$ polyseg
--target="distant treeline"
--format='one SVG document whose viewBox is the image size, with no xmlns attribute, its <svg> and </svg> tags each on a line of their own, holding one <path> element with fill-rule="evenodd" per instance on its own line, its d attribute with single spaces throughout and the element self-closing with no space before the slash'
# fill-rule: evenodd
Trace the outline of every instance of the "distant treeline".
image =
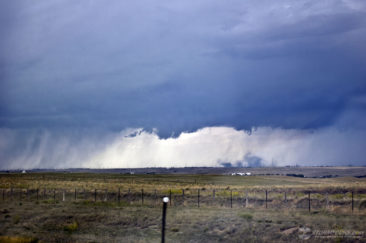
<svg viewBox="0 0 366 243">
<path fill-rule="evenodd" d="M 322 176 L 308 177 L 309 178 L 331 178 L 338 177 L 338 175 L 326 175 Z M 302 174 L 293 174 L 289 173 L 291 174 L 286 174 L 286 176 L 298 177 L 302 178 L 306 177 Z M 366 177 L 366 176 L 355 176 L 353 177 L 360 178 Z"/>
<path fill-rule="evenodd" d="M 299 177 L 304 177 L 304 175 L 302 174 L 286 174 L 286 176 Z"/>
</svg>

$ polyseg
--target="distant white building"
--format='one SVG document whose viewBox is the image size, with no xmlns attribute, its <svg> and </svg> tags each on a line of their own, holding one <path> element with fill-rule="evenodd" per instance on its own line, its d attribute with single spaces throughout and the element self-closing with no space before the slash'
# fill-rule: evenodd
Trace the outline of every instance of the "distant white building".
<svg viewBox="0 0 366 243">
<path fill-rule="evenodd" d="M 233 176 L 250 176 L 251 174 L 251 172 L 237 172 L 235 173 L 235 172 L 230 174 Z"/>
<path fill-rule="evenodd" d="M 24 170 L 20 173 L 25 174 L 26 172 L 26 170 Z"/>
</svg>

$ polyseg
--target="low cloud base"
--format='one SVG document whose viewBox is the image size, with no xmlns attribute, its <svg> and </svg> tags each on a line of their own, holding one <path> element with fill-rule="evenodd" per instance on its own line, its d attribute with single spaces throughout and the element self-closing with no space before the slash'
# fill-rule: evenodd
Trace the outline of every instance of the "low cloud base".
<svg viewBox="0 0 366 243">
<path fill-rule="evenodd" d="M 178 137 L 160 138 L 156 130 L 150 132 L 140 128 L 126 129 L 118 133 L 67 131 L 59 132 L 44 130 L 22 130 L 0 129 L 0 160 L 2 169 L 60 168 L 130 168 L 153 167 L 188 167 L 255 166 L 316 165 L 365 165 L 366 152 L 363 147 L 363 139 L 366 135 L 366 130 L 328 128 L 313 130 L 304 130 L 263 127 L 254 128 L 249 131 L 235 129 L 231 127 L 205 127 L 193 132 L 183 132 Z"/>
</svg>

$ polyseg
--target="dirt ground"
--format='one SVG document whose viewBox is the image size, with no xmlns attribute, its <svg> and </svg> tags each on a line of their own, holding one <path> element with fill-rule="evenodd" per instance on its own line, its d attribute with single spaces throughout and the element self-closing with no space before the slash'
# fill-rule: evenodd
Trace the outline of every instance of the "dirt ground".
<svg viewBox="0 0 366 243">
<path fill-rule="evenodd" d="M 353 214 L 341 208 L 309 212 L 305 210 L 269 209 L 262 208 L 254 209 L 221 207 L 205 207 L 201 208 L 179 206 L 181 207 L 168 207 L 166 235 L 166 242 L 284 242 L 296 242 L 308 237 L 311 242 L 319 242 L 340 240 L 347 242 L 366 242 L 365 231 L 366 227 L 365 212 L 356 210 Z M 24 242 L 77 242 L 160 242 L 161 236 L 161 207 L 119 205 L 106 202 L 96 203 L 88 201 L 70 202 L 51 202 L 47 201 L 33 202 L 28 201 L 18 202 L 0 202 L 0 233 L 3 237 L 0 242 L 7 242 L 4 236 L 23 237 Z M 318 234 L 326 234 L 327 238 L 322 237 Z"/>
</svg>

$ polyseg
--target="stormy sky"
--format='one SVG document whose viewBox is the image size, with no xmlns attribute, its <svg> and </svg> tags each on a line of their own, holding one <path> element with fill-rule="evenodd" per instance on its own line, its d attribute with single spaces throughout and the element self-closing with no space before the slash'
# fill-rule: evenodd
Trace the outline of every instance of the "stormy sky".
<svg viewBox="0 0 366 243">
<path fill-rule="evenodd" d="M 366 165 L 366 2 L 362 0 L 327 0 L 323 1 L 301 0 L 253 0 L 153 1 L 149 0 L 129 1 L 14 0 L 0 2 L 0 169 L 78 167 L 113 168 L 163 166 L 220 166 L 229 163 L 235 166 L 284 165 Z"/>
</svg>

